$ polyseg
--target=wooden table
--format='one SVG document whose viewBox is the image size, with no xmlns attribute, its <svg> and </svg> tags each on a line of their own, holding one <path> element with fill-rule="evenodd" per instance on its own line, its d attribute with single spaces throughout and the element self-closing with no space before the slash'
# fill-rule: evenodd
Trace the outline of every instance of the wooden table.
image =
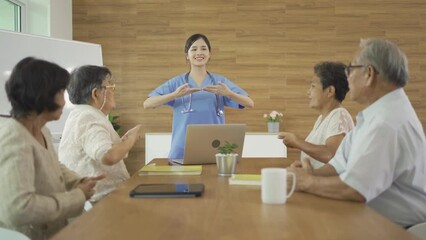
<svg viewBox="0 0 426 240">
<path fill-rule="evenodd" d="M 128 239 L 237 239 L 245 240 L 252 239 L 363 239 L 416 239 L 414 235 L 388 220 L 371 209 L 364 204 L 327 199 L 304 193 L 296 193 L 289 199 L 285 205 L 268 205 L 261 202 L 259 186 L 237 186 L 228 184 L 228 178 L 217 176 L 216 165 L 204 165 L 201 176 L 134 176 L 97 204 L 91 210 L 75 220 L 68 226 L 58 233 L 53 239 L 89 240 Z M 135 199 L 128 197 L 129 191 L 141 183 L 205 183 L 205 194 L 199 198 Z M 260 169 L 264 167 L 287 167 L 291 162 L 285 159 L 249 158 L 251 159 L 241 159 L 237 166 L 237 173 L 255 173 L 260 174 Z M 154 160 L 158 165 L 167 164 L 167 159 Z"/>
</svg>

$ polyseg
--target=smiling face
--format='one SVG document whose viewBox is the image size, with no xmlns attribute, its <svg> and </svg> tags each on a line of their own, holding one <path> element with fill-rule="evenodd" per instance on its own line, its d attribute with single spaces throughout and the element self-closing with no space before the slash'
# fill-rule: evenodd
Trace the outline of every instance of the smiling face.
<svg viewBox="0 0 426 240">
<path fill-rule="evenodd" d="M 207 44 L 201 37 L 200 39 L 196 40 L 190 47 L 186 55 L 187 59 L 191 62 L 191 67 L 200 67 L 205 66 L 208 62 L 210 58 L 210 52 Z"/>
<path fill-rule="evenodd" d="M 314 109 L 321 110 L 325 103 L 331 99 L 327 97 L 327 89 L 328 88 L 324 89 L 319 77 L 315 74 L 314 75 L 311 81 L 310 87 L 307 92 L 308 98 L 310 99 L 309 103 L 309 107 L 313 108 Z"/>
</svg>

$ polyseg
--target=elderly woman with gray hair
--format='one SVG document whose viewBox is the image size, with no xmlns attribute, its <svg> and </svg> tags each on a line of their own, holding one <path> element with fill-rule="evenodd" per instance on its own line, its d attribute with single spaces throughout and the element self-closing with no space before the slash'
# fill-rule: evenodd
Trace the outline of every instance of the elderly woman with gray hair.
<svg viewBox="0 0 426 240">
<path fill-rule="evenodd" d="M 59 148 L 59 159 L 68 167 L 81 175 L 96 175 L 102 173 L 107 173 L 106 178 L 98 183 L 96 187 L 96 193 L 91 199 L 92 202 L 97 201 L 116 188 L 119 184 L 130 177 L 123 160 L 135 143 L 140 137 L 141 125 L 138 125 L 127 132 L 124 136 L 120 138 L 107 118 L 107 116 L 115 106 L 114 93 L 115 85 L 112 81 L 112 74 L 108 68 L 99 66 L 85 65 L 74 70 L 71 74 L 71 78 L 70 83 L 67 89 L 69 94 L 70 101 L 75 105 L 66 122 Z"/>
</svg>

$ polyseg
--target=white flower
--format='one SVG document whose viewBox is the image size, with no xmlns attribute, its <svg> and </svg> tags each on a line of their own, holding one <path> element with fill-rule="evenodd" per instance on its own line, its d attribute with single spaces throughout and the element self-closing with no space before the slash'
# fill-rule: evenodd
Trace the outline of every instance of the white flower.
<svg viewBox="0 0 426 240">
<path fill-rule="evenodd" d="M 275 111 L 273 111 L 268 115 L 269 114 L 264 114 L 263 117 L 267 119 L 268 122 L 280 122 L 282 117 L 283 117 L 283 114 L 278 112 L 274 110 Z"/>
<path fill-rule="evenodd" d="M 270 117 L 274 119 L 277 117 L 278 113 L 277 111 L 273 111 L 270 113 Z"/>
</svg>

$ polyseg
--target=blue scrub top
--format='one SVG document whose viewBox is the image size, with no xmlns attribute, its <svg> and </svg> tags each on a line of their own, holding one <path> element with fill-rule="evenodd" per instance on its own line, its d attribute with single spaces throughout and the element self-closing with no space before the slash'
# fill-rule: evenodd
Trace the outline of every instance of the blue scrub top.
<svg viewBox="0 0 426 240">
<path fill-rule="evenodd" d="M 173 108 L 173 117 L 172 136 L 171 149 L 169 155 L 169 159 L 181 159 L 184 155 L 184 147 L 186 139 L 186 128 L 188 124 L 225 124 L 225 115 L 219 116 L 217 114 L 217 107 L 224 112 L 224 106 L 243 109 L 245 107 L 225 96 L 219 95 L 218 102 L 215 94 L 205 91 L 199 91 L 192 94 L 191 112 L 185 112 L 189 109 L 190 95 L 177 98 L 165 104 Z M 188 79 L 189 87 L 194 88 L 202 87 L 203 88 L 210 85 L 216 85 L 220 82 L 225 83 L 231 91 L 241 95 L 248 96 L 247 92 L 242 89 L 223 76 L 210 73 L 211 77 L 207 74 L 200 87 L 188 74 Z M 150 97 L 168 94 L 173 92 L 180 86 L 186 83 L 185 77 L 187 73 L 174 77 L 158 87 L 148 95 Z"/>
</svg>

